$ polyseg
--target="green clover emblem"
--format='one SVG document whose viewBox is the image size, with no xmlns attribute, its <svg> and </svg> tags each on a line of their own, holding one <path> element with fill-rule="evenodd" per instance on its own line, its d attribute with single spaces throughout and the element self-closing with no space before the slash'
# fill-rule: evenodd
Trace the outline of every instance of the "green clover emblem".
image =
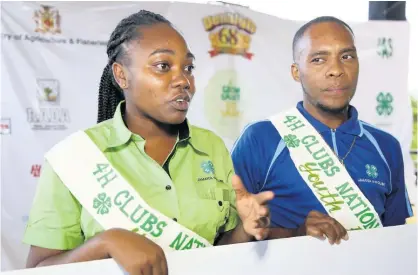
<svg viewBox="0 0 418 275">
<path fill-rule="evenodd" d="M 378 177 L 378 172 L 376 166 L 367 164 L 366 167 L 366 172 L 369 177 L 374 178 L 374 179 Z"/>
<path fill-rule="evenodd" d="M 205 173 L 210 174 L 214 174 L 215 170 L 214 172 L 214 166 L 212 162 L 210 161 L 204 161 L 201 165 L 201 167 Z"/>
<path fill-rule="evenodd" d="M 97 214 L 102 214 L 100 215 L 108 214 L 111 207 L 111 198 L 106 195 L 106 193 L 101 193 L 96 197 L 98 198 L 94 198 L 93 203 L 94 210 L 95 209 L 97 209 Z"/>
<path fill-rule="evenodd" d="M 290 147 L 295 148 L 299 146 L 300 142 L 299 139 L 294 135 L 291 134 L 284 136 L 284 141 L 287 147 Z"/>
<path fill-rule="evenodd" d="M 392 57 L 393 51 L 392 38 L 391 38 L 382 37 L 378 39 L 378 49 L 377 51 L 378 55 L 382 57 L 383 58 L 388 58 Z"/>
<path fill-rule="evenodd" d="M 384 115 L 388 116 L 392 114 L 393 110 L 392 104 L 393 100 L 393 96 L 389 93 L 384 94 L 383 92 L 380 92 L 377 97 L 377 100 L 378 104 L 376 108 L 377 113 L 381 116 Z"/>
</svg>

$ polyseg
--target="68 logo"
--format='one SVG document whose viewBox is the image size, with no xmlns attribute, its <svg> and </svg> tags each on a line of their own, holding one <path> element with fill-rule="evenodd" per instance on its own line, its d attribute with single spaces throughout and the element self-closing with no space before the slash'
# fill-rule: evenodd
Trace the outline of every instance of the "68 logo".
<svg viewBox="0 0 418 275">
<path fill-rule="evenodd" d="M 222 27 L 218 32 L 214 32 L 210 34 L 210 38 L 212 45 L 216 45 L 219 48 L 226 50 L 226 52 L 234 54 L 247 48 L 248 50 L 251 39 L 248 35 L 240 32 L 236 28 Z"/>
<path fill-rule="evenodd" d="M 218 15 L 205 17 L 203 21 L 206 31 L 209 32 L 209 37 L 212 48 L 209 52 L 210 56 L 214 57 L 220 54 L 227 54 L 240 55 L 248 59 L 252 59 L 253 53 L 249 52 L 251 40 L 251 35 L 255 34 L 256 27 L 253 21 L 238 14 L 232 13 L 227 13 Z"/>
<path fill-rule="evenodd" d="M 224 27 L 219 31 L 218 36 L 219 41 L 223 44 L 233 45 L 237 45 L 238 41 L 238 31 L 235 29 L 228 28 Z"/>
</svg>

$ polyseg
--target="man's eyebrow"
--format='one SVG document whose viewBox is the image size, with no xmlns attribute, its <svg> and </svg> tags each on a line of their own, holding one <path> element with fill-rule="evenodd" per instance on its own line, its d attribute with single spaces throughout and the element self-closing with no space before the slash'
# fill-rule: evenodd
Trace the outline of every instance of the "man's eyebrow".
<svg viewBox="0 0 418 275">
<path fill-rule="evenodd" d="M 329 51 L 321 50 L 322 51 L 317 51 L 310 54 L 309 56 L 324 55 L 329 55 L 330 53 Z"/>
<path fill-rule="evenodd" d="M 351 47 L 345 48 L 340 51 L 340 53 L 355 52 L 357 51 L 355 46 Z"/>
</svg>

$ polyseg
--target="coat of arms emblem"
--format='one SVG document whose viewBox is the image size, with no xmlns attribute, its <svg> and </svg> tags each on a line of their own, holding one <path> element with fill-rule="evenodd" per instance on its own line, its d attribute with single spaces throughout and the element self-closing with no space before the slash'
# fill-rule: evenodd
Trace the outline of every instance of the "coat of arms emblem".
<svg viewBox="0 0 418 275">
<path fill-rule="evenodd" d="M 35 32 L 44 33 L 49 33 L 54 34 L 61 33 L 60 25 L 61 17 L 58 10 L 51 6 L 41 5 L 41 9 L 34 12 L 33 20 L 34 18 L 36 25 L 36 27 Z"/>
</svg>

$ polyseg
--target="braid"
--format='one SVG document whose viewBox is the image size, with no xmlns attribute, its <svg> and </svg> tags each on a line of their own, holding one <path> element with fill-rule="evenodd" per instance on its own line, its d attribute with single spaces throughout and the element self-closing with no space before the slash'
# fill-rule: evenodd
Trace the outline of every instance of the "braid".
<svg viewBox="0 0 418 275">
<path fill-rule="evenodd" d="M 98 109 L 98 123 L 109 119 L 113 117 L 115 111 L 118 105 L 124 98 L 123 94 L 120 88 L 114 84 L 111 67 L 110 65 L 107 65 L 104 70 L 101 78 L 99 90 Z"/>
<path fill-rule="evenodd" d="M 112 33 L 108 42 L 107 47 L 108 63 L 104 70 L 100 81 L 98 101 L 98 123 L 112 118 L 118 105 L 124 98 L 123 91 L 114 79 L 112 69 L 112 64 L 115 62 L 123 61 L 124 64 L 129 64 L 129 60 L 123 46 L 126 43 L 131 41 L 140 39 L 141 37 L 138 27 L 147 25 L 149 26 L 160 23 L 172 24 L 162 16 L 145 10 L 142 10 L 127 17 L 120 22 Z"/>
</svg>

